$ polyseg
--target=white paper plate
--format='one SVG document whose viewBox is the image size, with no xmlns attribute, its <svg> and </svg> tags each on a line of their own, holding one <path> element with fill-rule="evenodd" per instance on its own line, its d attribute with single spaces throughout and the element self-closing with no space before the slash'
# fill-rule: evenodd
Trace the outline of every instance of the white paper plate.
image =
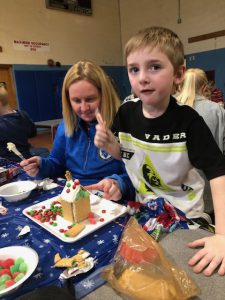
<svg viewBox="0 0 225 300">
<path fill-rule="evenodd" d="M 38 263 L 38 256 L 37 252 L 33 249 L 25 246 L 8 246 L 10 247 L 5 247 L 0 249 L 0 259 L 4 259 L 11 258 L 16 259 L 20 257 L 23 258 L 25 263 L 27 264 L 28 268 L 27 272 L 24 277 L 12 286 L 9 287 L 1 291 L 0 292 L 0 299 L 2 295 L 5 295 L 13 292 L 19 288 L 22 284 L 25 281 L 29 278 L 36 268 Z"/>
<path fill-rule="evenodd" d="M 58 231 L 61 229 L 66 229 L 71 223 L 60 216 L 57 216 L 56 222 L 58 226 L 51 226 L 48 222 L 42 223 L 28 214 L 29 210 L 36 210 L 41 209 L 42 206 L 45 206 L 45 209 L 49 208 L 51 203 L 59 198 L 59 196 L 43 201 L 35 205 L 30 206 L 23 210 L 23 214 L 32 220 L 36 223 L 44 228 L 64 242 L 71 243 L 76 241 L 84 237 L 105 225 L 112 221 L 118 217 L 126 213 L 127 209 L 125 206 L 121 205 L 116 202 L 110 201 L 103 198 L 100 198 L 94 195 L 91 195 L 91 211 L 95 214 L 96 224 L 90 224 L 88 220 L 81 222 L 87 226 L 75 237 L 67 237 L 62 233 Z"/>
<path fill-rule="evenodd" d="M 2 197 L 9 202 L 15 202 L 20 201 L 27 198 L 30 194 L 32 190 L 34 190 L 37 186 L 37 184 L 35 182 L 27 180 L 23 181 L 18 181 L 9 183 L 4 185 L 0 187 L 0 197 Z"/>
</svg>

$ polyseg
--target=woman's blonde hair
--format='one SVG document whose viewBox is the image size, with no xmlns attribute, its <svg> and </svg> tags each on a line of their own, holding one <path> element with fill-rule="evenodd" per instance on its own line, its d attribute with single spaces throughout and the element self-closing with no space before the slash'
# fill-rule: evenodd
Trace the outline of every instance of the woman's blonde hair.
<svg viewBox="0 0 225 300">
<path fill-rule="evenodd" d="M 179 71 L 178 70 L 180 66 L 184 65 L 184 48 L 182 43 L 176 33 L 167 28 L 161 27 L 150 27 L 142 30 L 132 37 L 128 41 L 125 46 L 125 55 L 126 59 L 132 52 L 146 47 L 153 48 L 158 47 L 161 52 L 165 54 L 173 65 L 175 71 Z"/>
<path fill-rule="evenodd" d="M 79 61 L 70 68 L 67 73 L 64 79 L 62 90 L 62 106 L 63 116 L 65 124 L 65 134 L 68 136 L 72 136 L 75 129 L 77 125 L 77 117 L 73 110 L 70 102 L 69 93 L 69 89 L 72 84 L 76 82 L 81 80 L 85 80 L 89 82 L 95 86 L 100 93 L 101 99 L 99 110 L 108 127 L 111 127 L 113 120 L 118 109 L 120 105 L 120 101 L 118 96 L 114 88 L 110 79 L 103 70 L 102 68 L 93 62 L 89 61 Z"/>
<path fill-rule="evenodd" d="M 193 107 L 196 96 L 197 95 L 208 97 L 209 93 L 208 84 L 208 82 L 206 74 L 202 69 L 196 68 L 191 68 L 186 71 L 183 82 L 182 81 L 182 86 L 181 90 L 179 94 L 176 98 L 178 101 L 182 103 L 190 106 Z"/>
</svg>

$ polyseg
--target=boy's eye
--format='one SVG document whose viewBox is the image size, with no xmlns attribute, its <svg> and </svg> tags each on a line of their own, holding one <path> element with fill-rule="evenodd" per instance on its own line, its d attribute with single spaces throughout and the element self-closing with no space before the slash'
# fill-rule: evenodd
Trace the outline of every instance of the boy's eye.
<svg viewBox="0 0 225 300">
<path fill-rule="evenodd" d="M 155 65 L 150 65 L 150 70 L 154 71 L 158 71 L 157 70 L 161 69 L 161 65 L 157 64 L 153 64 Z"/>
<path fill-rule="evenodd" d="M 131 67 L 128 69 L 129 73 L 136 73 L 140 70 L 136 67 Z"/>
</svg>

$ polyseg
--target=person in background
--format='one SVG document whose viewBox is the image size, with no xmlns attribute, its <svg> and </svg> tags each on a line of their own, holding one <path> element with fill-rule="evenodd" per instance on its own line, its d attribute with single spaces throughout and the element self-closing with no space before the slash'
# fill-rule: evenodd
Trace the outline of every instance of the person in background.
<svg viewBox="0 0 225 300">
<path fill-rule="evenodd" d="M 9 104 L 9 96 L 7 91 L 3 85 L 0 88 L 0 156 L 9 160 L 18 162 L 22 160 L 12 152 L 7 149 L 7 143 L 11 142 L 15 144 L 17 148 L 25 158 L 31 157 L 30 150 L 31 146 L 28 141 L 29 138 L 33 137 L 37 134 L 35 125 L 28 115 L 25 111 L 17 110 L 12 109 Z"/>
<path fill-rule="evenodd" d="M 176 98 L 180 103 L 185 104 L 189 106 L 194 108 L 203 118 L 209 128 L 221 151 L 224 152 L 225 150 L 224 140 L 225 138 L 225 110 L 217 103 L 211 101 L 206 97 L 210 97 L 209 94 L 208 81 L 206 75 L 204 71 L 198 68 L 191 68 L 186 71 L 184 79 L 180 93 L 178 94 Z"/>
<path fill-rule="evenodd" d="M 183 45 L 178 36 L 169 29 L 161 27 L 150 27 L 139 32 L 128 41 L 125 47 L 125 52 L 129 79 L 133 90 L 140 100 L 135 102 L 131 100 L 121 105 L 115 118 L 111 132 L 105 125 L 104 120 L 97 116 L 98 122 L 95 139 L 96 146 L 110 153 L 117 159 L 123 159 L 128 173 L 137 192 L 136 200 L 140 202 L 144 201 L 152 191 L 158 196 L 167 199 L 172 205 L 185 213 L 189 219 L 202 217 L 204 210 L 203 194 L 204 182 L 196 169 L 202 169 L 210 182 L 215 212 L 215 235 L 205 237 L 187 244 L 191 247 L 201 247 L 189 261 L 189 265 L 193 266 L 193 270 L 197 273 L 202 272 L 209 277 L 216 269 L 219 275 L 225 275 L 225 158 L 216 143 L 208 127 L 201 116 L 193 109 L 186 105 L 179 105 L 174 97 L 170 96 L 173 86 L 181 83 L 184 75 L 184 52 Z"/>
<path fill-rule="evenodd" d="M 131 94 L 124 98 L 123 102 L 121 103 L 124 103 L 130 100 L 132 100 L 136 98 L 137 98 L 135 94 L 133 92 L 131 88 Z"/>
<path fill-rule="evenodd" d="M 224 103 L 223 92 L 218 88 L 216 86 L 214 81 L 210 81 L 209 84 L 210 94 L 211 92 L 210 99 L 212 101 L 218 103 L 224 108 Z"/>
<path fill-rule="evenodd" d="M 52 150 L 47 158 L 34 157 L 27 160 L 22 161 L 21 165 L 30 176 L 36 176 L 37 178 L 54 177 L 64 176 L 66 169 L 70 171 L 74 179 L 79 179 L 82 185 L 92 185 L 99 182 L 99 189 L 103 191 L 105 199 L 119 200 L 123 197 L 132 197 L 133 191 L 132 184 L 125 170 L 123 162 L 115 159 L 105 151 L 99 150 L 94 144 L 94 138 L 96 130 L 96 111 L 99 110 L 106 121 L 105 126 L 111 127 L 113 119 L 120 105 L 120 101 L 110 79 L 101 68 L 93 62 L 85 61 L 79 61 L 70 68 L 64 79 L 62 91 L 62 98 L 63 120 L 57 129 Z"/>
</svg>

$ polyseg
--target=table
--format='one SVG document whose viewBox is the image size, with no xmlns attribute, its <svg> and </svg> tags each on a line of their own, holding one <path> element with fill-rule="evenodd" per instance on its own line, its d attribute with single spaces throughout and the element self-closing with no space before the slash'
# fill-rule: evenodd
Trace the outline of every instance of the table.
<svg viewBox="0 0 225 300">
<path fill-rule="evenodd" d="M 0 247 L 12 246 L 13 245 L 29 246 L 36 250 L 39 256 L 39 263 L 34 273 L 19 290 L 10 295 L 1 298 L 1 300 L 13 300 L 35 288 L 50 285 L 62 286 L 64 284 L 59 280 L 59 276 L 62 271 L 61 269 L 52 268 L 54 256 L 57 252 L 62 257 L 74 255 L 80 248 L 83 248 L 91 253 L 91 256 L 95 258 L 95 267 L 87 273 L 74 277 L 72 282 L 76 292 L 76 299 L 99 300 L 110 299 L 119 300 L 123 299 L 110 287 L 104 284 L 105 282 L 101 277 L 101 272 L 112 260 L 114 256 L 122 233 L 125 225 L 130 216 L 126 215 L 121 217 L 103 227 L 79 241 L 72 243 L 67 243 L 63 242 L 22 214 L 23 209 L 35 203 L 38 203 L 57 195 L 62 191 L 62 186 L 59 186 L 51 191 L 34 190 L 29 197 L 23 201 L 14 204 L 3 201 L 3 205 L 9 209 L 9 213 L 5 216 L 0 216 Z M 194 274 L 192 270 L 187 263 L 188 259 L 197 251 L 187 247 L 187 243 L 196 239 L 211 235 L 207 231 L 199 229 L 195 230 L 189 230 L 179 229 L 163 237 L 160 243 L 169 259 L 182 268 L 192 277 L 201 289 L 201 295 L 192 299 L 195 300 L 209 300 L 213 299 L 217 300 L 221 300 L 225 299 L 225 291 L 224 289 L 225 277 L 214 274 L 210 277 L 207 277 L 202 274 Z M 21 228 L 26 225 L 30 225 L 31 230 L 30 234 L 23 239 L 16 238 Z M 14 180 L 22 180 L 31 179 L 22 171 Z"/>
<path fill-rule="evenodd" d="M 56 196 L 61 192 L 62 188 L 61 186 L 48 191 L 38 190 L 34 190 L 28 198 L 22 201 L 15 203 L 10 203 L 3 200 L 3 205 L 8 208 L 8 215 L 0 217 L 0 247 L 5 247 L 15 245 L 28 246 L 36 250 L 39 256 L 39 262 L 35 271 L 25 284 L 14 293 L 1 298 L 3 300 L 13 300 L 22 295 L 38 287 L 49 285 L 53 285 L 62 286 L 63 284 L 59 279 L 59 275 L 65 269 L 56 268 L 52 268 L 54 261 L 54 255 L 59 252 L 61 257 L 69 256 L 70 257 L 76 253 L 81 248 L 87 250 L 95 260 L 95 267 L 87 273 L 79 275 L 72 280 L 76 293 L 76 297 L 78 300 L 100 286 L 105 282 L 101 277 L 101 270 L 112 261 L 120 239 L 124 226 L 127 220 L 127 216 L 121 217 L 80 240 L 73 243 L 66 243 L 60 240 L 31 220 L 25 217 L 22 213 L 23 209 L 31 205 Z M 17 239 L 18 232 L 26 225 L 30 226 L 31 232 L 23 239 Z M 25 180 L 30 178 L 22 171 L 15 179 Z"/>
<path fill-rule="evenodd" d="M 52 120 L 48 120 L 36 122 L 35 123 L 36 128 L 50 128 L 52 137 L 52 141 L 54 140 L 55 132 L 59 124 L 62 120 L 63 119 L 54 119 Z"/>
</svg>

